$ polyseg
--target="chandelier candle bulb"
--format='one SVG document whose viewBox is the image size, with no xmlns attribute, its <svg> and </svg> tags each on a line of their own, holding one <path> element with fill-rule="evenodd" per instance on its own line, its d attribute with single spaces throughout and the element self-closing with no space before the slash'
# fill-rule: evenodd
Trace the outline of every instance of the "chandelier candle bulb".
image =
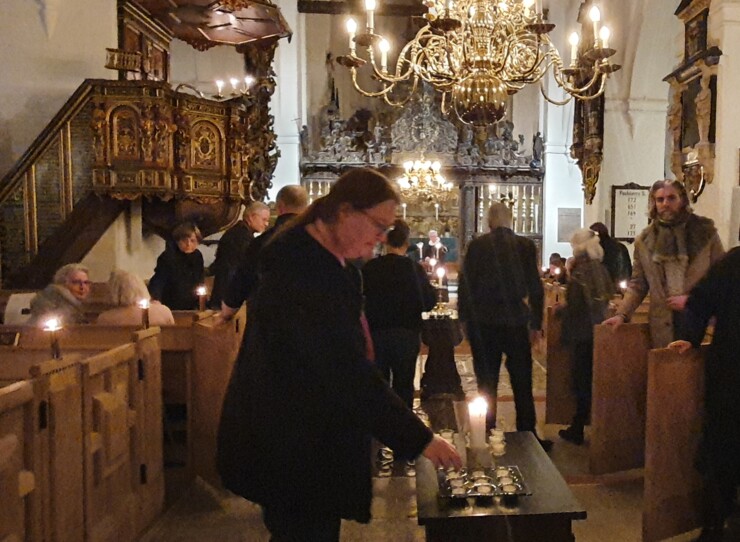
<svg viewBox="0 0 740 542">
<path fill-rule="evenodd" d="M 230 78 L 230 82 L 232 89 L 232 95 L 238 95 L 237 86 L 239 82 L 237 78 Z"/>
<path fill-rule="evenodd" d="M 407 205 L 404 201 L 404 203 L 402 203 L 402 211 L 403 219 L 405 220 L 407 216 Z"/>
<path fill-rule="evenodd" d="M 348 33 L 349 41 L 349 47 L 351 55 L 355 56 L 356 50 L 356 45 L 354 40 L 357 29 L 357 24 L 353 18 L 349 18 L 346 23 L 346 28 Z"/>
<path fill-rule="evenodd" d="M 365 0 L 365 4 L 367 15 L 367 30 L 371 35 L 374 31 L 374 12 L 376 8 L 376 0 Z"/>
<path fill-rule="evenodd" d="M 142 310 L 142 326 L 145 330 L 150 326 L 149 318 L 149 311 L 150 303 L 148 299 L 142 299 L 137 303 Z"/>
<path fill-rule="evenodd" d="M 572 32 L 569 38 L 569 42 L 571 46 L 571 66 L 574 67 L 577 65 L 578 47 L 580 40 L 579 34 L 576 32 Z"/>
<path fill-rule="evenodd" d="M 199 305 L 199 311 L 204 311 L 206 308 L 206 304 L 207 288 L 202 285 L 196 289 L 196 293 L 198 297 Z"/>
<path fill-rule="evenodd" d="M 379 47 L 381 54 L 381 69 L 383 72 L 387 72 L 387 55 L 390 48 L 390 43 L 386 39 L 382 39 L 379 43 Z"/>
<path fill-rule="evenodd" d="M 470 424 L 470 444 L 471 448 L 485 448 L 486 444 L 486 432 L 485 428 L 487 409 L 487 403 L 483 397 L 478 397 L 468 404 Z"/>
<path fill-rule="evenodd" d="M 600 46 L 599 45 L 599 23 L 601 19 L 600 9 L 596 6 L 593 6 L 589 12 L 589 16 L 593 23 L 593 27 L 594 41 L 596 47 Z"/>
<path fill-rule="evenodd" d="M 603 26 L 600 30 L 599 32 L 599 36 L 602 49 L 603 48 L 608 48 L 608 44 L 610 36 L 611 33 L 609 28 L 607 26 Z"/>
<path fill-rule="evenodd" d="M 439 203 L 435 203 L 434 205 L 435 209 L 435 220 L 439 221 Z"/>
<path fill-rule="evenodd" d="M 224 81 L 222 80 L 217 80 L 216 79 L 215 84 L 217 88 L 217 97 L 222 97 L 222 92 L 224 85 Z"/>
</svg>

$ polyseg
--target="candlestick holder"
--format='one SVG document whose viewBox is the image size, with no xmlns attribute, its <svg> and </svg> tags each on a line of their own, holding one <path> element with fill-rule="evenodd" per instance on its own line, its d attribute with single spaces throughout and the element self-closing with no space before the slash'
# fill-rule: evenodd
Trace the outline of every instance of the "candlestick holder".
<svg viewBox="0 0 740 542">
<path fill-rule="evenodd" d="M 61 350 L 57 333 L 61 328 L 59 320 L 55 318 L 50 318 L 46 323 L 43 330 L 50 332 L 50 342 L 52 360 L 53 359 L 57 360 L 62 358 Z"/>
<path fill-rule="evenodd" d="M 147 330 L 150 325 L 149 313 L 149 309 L 150 305 L 149 300 L 145 299 L 139 300 L 139 306 L 142 310 L 142 327 Z"/>
</svg>

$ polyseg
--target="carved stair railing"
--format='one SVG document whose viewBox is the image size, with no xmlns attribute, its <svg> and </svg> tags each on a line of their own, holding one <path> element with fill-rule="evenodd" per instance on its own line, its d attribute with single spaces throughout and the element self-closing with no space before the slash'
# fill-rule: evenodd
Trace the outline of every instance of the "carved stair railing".
<svg viewBox="0 0 740 542">
<path fill-rule="evenodd" d="M 165 237 L 179 221 L 191 220 L 197 223 L 206 236 L 234 222 L 243 200 L 263 199 L 270 184 L 276 151 L 263 120 L 268 101 L 258 98 L 271 93 L 269 76 L 255 85 L 256 101 L 237 99 L 219 102 L 173 91 L 166 82 L 87 80 L 77 90 L 0 183 L 0 253 L 4 288 L 39 288 L 48 283 L 56 269 L 67 262 L 80 261 L 132 200 L 142 199 L 143 221 L 148 228 Z M 253 130 L 262 121 L 262 133 Z M 258 162 L 259 176 L 252 172 Z"/>
</svg>

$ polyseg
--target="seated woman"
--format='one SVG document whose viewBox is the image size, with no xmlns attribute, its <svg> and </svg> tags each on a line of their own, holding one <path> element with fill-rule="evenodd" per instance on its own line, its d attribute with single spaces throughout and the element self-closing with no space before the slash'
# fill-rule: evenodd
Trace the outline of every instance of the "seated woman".
<svg viewBox="0 0 740 542">
<path fill-rule="evenodd" d="M 100 314 L 96 323 L 104 325 L 139 325 L 142 321 L 142 310 L 138 304 L 141 299 L 149 300 L 149 293 L 142 279 L 136 275 L 122 270 L 114 270 L 110 275 L 108 282 L 110 299 L 115 307 Z M 167 306 L 155 301 L 149 306 L 149 323 L 156 326 L 167 325 L 174 325 L 174 318 L 171 311 Z"/>
<path fill-rule="evenodd" d="M 83 309 L 83 302 L 90 292 L 89 269 L 80 263 L 72 263 L 63 266 L 54 275 L 53 282 L 35 296 L 31 301 L 31 315 L 27 325 L 42 325 L 49 318 L 58 318 L 64 324 L 90 323 Z"/>
<path fill-rule="evenodd" d="M 172 233 L 175 244 L 169 244 L 165 250 L 158 258 L 154 274 L 150 280 L 148 287 L 152 299 L 160 302 L 173 310 L 197 310 L 199 305 L 196 291 L 197 287 L 203 284 L 205 279 L 204 260 L 198 246 L 202 238 L 200 230 L 193 223 L 184 223 L 177 226 Z"/>
</svg>

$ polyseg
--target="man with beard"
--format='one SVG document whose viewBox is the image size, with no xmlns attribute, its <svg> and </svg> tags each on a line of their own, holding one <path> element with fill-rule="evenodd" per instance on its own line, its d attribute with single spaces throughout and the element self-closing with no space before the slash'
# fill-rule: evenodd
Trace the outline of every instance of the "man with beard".
<svg viewBox="0 0 740 542">
<path fill-rule="evenodd" d="M 652 222 L 635 239 L 633 273 L 615 316 L 605 320 L 604 324 L 617 327 L 628 320 L 649 292 L 650 296 L 649 317 L 651 341 L 654 348 L 662 348 L 683 334 L 683 310 L 688 293 L 724 253 L 721 241 L 712 220 L 694 214 L 690 206 L 686 190 L 682 183 L 674 180 L 659 180 L 652 185 L 649 196 L 649 215 Z"/>
</svg>

